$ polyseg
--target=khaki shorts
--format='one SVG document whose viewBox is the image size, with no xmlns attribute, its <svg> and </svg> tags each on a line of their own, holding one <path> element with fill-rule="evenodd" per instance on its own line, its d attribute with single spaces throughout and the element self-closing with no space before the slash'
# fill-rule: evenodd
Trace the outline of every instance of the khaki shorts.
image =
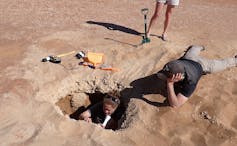
<svg viewBox="0 0 237 146">
<path fill-rule="evenodd" d="M 155 0 L 158 2 L 170 5 L 174 5 L 175 6 L 179 5 L 179 0 Z"/>
</svg>

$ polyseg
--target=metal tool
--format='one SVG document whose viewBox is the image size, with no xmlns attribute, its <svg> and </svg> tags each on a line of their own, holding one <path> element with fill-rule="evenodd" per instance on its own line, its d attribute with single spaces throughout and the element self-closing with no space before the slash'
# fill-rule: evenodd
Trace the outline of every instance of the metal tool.
<svg viewBox="0 0 237 146">
<path fill-rule="evenodd" d="M 71 52 L 61 54 L 54 56 L 56 55 L 51 55 L 46 57 L 41 60 L 43 62 L 47 62 L 48 61 L 54 63 L 61 63 L 61 57 L 62 57 L 73 54 L 74 52 L 75 54 L 75 51 L 71 51 Z"/>
<path fill-rule="evenodd" d="M 143 36 L 142 44 L 147 43 L 151 42 L 150 41 L 150 40 L 147 35 L 147 16 L 149 9 L 148 8 L 145 8 L 141 9 L 141 12 L 144 16 L 144 24 L 145 34 L 144 32 L 145 36 Z"/>
</svg>

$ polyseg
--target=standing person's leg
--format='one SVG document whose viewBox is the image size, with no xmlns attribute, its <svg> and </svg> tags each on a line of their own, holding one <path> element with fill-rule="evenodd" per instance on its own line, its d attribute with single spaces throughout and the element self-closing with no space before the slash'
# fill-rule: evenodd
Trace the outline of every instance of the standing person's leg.
<svg viewBox="0 0 237 146">
<path fill-rule="evenodd" d="M 156 23 L 157 19 L 160 15 L 162 9 L 164 5 L 164 3 L 158 2 L 156 2 L 155 12 L 154 13 L 150 21 L 147 33 L 147 34 L 149 38 L 150 34 L 151 27 L 153 27 L 155 21 Z"/>
<path fill-rule="evenodd" d="M 174 5 L 169 5 L 168 3 L 165 16 L 164 27 L 164 29 L 162 35 L 162 39 L 165 41 L 167 41 L 167 30 L 170 23 L 170 19 L 172 14 L 172 12 L 175 7 Z"/>
</svg>

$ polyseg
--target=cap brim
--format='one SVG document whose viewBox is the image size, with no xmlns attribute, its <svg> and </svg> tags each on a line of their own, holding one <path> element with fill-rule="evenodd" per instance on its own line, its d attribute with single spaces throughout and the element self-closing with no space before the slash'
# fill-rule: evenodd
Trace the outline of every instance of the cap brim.
<svg viewBox="0 0 237 146">
<path fill-rule="evenodd" d="M 162 80 L 167 80 L 167 77 L 163 71 L 160 71 L 157 73 L 157 77 Z"/>
</svg>

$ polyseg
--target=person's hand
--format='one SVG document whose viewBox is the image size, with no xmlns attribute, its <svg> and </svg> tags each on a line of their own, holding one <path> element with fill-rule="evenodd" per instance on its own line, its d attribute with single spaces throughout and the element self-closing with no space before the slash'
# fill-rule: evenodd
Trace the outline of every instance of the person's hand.
<svg viewBox="0 0 237 146">
<path fill-rule="evenodd" d="M 106 127 L 102 125 L 104 124 L 99 123 L 98 125 L 103 128 L 104 128 Z"/>
<path fill-rule="evenodd" d="M 177 82 L 181 80 L 183 80 L 183 74 L 181 73 L 176 73 L 178 74 L 173 74 L 171 78 L 167 78 L 167 82 L 169 83 L 173 83 Z"/>
<path fill-rule="evenodd" d="M 89 123 L 93 122 L 92 121 L 92 119 L 91 118 L 87 118 L 83 120 Z"/>
</svg>

